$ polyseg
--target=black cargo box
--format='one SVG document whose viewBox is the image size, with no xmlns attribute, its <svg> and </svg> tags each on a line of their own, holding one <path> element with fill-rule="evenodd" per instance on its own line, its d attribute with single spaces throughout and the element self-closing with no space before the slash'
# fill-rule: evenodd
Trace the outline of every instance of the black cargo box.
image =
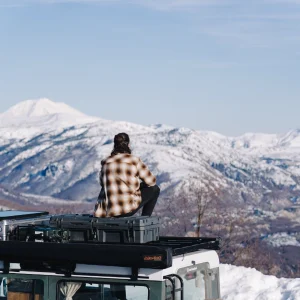
<svg viewBox="0 0 300 300">
<path fill-rule="evenodd" d="M 42 225 L 29 224 L 27 225 L 17 226 L 11 233 L 9 239 L 10 240 L 22 241 L 29 242 L 63 242 L 63 236 L 61 231 L 54 228 L 48 227 L 50 226 Z"/>
<path fill-rule="evenodd" d="M 96 238 L 99 242 L 118 243 L 145 243 L 159 240 L 159 233 L 160 219 L 157 217 L 126 217 L 124 218 L 94 218 L 97 220 L 92 224 L 96 231 Z"/>
<path fill-rule="evenodd" d="M 49 222 L 50 226 L 57 228 L 62 230 L 63 240 L 70 242 L 83 242 L 94 241 L 95 237 L 94 231 L 92 225 L 93 219 L 94 219 L 92 215 L 84 214 L 68 214 L 64 215 L 60 215 L 52 216 Z"/>
<path fill-rule="evenodd" d="M 160 219 L 157 217 L 135 217 L 113 218 L 96 218 L 91 215 L 85 215 L 74 214 L 70 215 L 64 215 L 52 216 L 50 219 L 50 226 L 55 227 L 64 231 L 64 235 L 68 237 L 68 241 L 73 242 L 83 242 L 91 241 L 103 243 L 145 243 L 159 240 L 159 231 Z"/>
</svg>

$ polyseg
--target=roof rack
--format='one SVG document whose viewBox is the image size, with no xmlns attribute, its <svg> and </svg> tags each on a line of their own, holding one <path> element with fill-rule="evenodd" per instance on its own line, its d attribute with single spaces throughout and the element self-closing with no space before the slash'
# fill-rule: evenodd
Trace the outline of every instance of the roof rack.
<svg viewBox="0 0 300 300">
<path fill-rule="evenodd" d="M 175 256 L 196 251 L 203 249 L 212 250 L 219 250 L 220 246 L 221 238 L 211 238 L 205 237 L 201 238 L 185 237 L 175 237 L 161 236 L 158 242 L 153 242 L 148 244 L 157 245 L 163 247 L 163 246 L 172 248 L 172 252 L 173 256 Z"/>
<path fill-rule="evenodd" d="M 91 243 L 49 243 L 31 242 L 9 241 L 0 241 L 0 261 L 3 261 L 3 273 L 10 273 L 10 263 L 20 263 L 21 269 L 26 270 L 61 273 L 67 276 L 71 276 L 75 269 L 77 264 L 103 265 L 110 266 L 132 267 L 132 278 L 137 278 L 138 268 L 147 268 L 164 269 L 172 266 L 172 257 L 197 251 L 203 249 L 219 250 L 220 238 L 161 237 L 159 241 L 142 244 L 117 244 L 99 243 L 95 242 Z"/>
</svg>

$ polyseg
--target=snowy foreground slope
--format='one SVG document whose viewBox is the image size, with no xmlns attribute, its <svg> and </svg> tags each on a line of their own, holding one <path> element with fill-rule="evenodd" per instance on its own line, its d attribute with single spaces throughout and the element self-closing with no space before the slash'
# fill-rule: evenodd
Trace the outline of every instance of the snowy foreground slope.
<svg viewBox="0 0 300 300">
<path fill-rule="evenodd" d="M 238 267 L 230 265 L 222 264 L 220 267 L 221 294 L 223 300 L 300 300 L 300 278 L 295 279 L 277 278 L 274 276 L 266 276 L 254 269 L 242 267 Z"/>
</svg>

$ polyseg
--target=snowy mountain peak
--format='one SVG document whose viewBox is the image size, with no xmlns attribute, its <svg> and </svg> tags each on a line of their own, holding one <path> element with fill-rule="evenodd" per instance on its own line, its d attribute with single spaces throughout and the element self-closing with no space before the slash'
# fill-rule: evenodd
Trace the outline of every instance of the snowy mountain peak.
<svg viewBox="0 0 300 300">
<path fill-rule="evenodd" d="M 23 101 L 13 106 L 1 115 L 4 117 L 9 117 L 13 118 L 18 117 L 37 117 L 55 114 L 63 114 L 86 117 L 87 116 L 67 105 L 63 103 L 54 102 L 46 98 L 42 98 L 37 100 L 29 100 Z"/>
<path fill-rule="evenodd" d="M 46 98 L 35 100 L 27 100 L 19 103 L 13 106 L 5 112 L 0 115 L 0 130 L 2 138 L 17 138 L 21 136 L 24 138 L 29 138 L 37 134 L 69 127 L 84 124 L 92 123 L 102 121 L 98 118 L 88 116 L 73 108 L 64 103 L 54 102 Z"/>
</svg>

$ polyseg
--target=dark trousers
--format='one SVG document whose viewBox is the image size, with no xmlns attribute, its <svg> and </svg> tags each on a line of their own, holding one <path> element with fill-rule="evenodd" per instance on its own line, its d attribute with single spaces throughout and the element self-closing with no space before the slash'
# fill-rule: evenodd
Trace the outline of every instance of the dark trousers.
<svg viewBox="0 0 300 300">
<path fill-rule="evenodd" d="M 135 214 L 142 208 L 142 216 L 151 216 L 155 206 L 160 193 L 160 189 L 157 185 L 149 187 L 143 184 L 141 184 L 141 196 L 142 200 L 141 203 L 137 209 L 129 213 L 118 216 L 119 217 L 127 217 L 132 216 Z"/>
</svg>

